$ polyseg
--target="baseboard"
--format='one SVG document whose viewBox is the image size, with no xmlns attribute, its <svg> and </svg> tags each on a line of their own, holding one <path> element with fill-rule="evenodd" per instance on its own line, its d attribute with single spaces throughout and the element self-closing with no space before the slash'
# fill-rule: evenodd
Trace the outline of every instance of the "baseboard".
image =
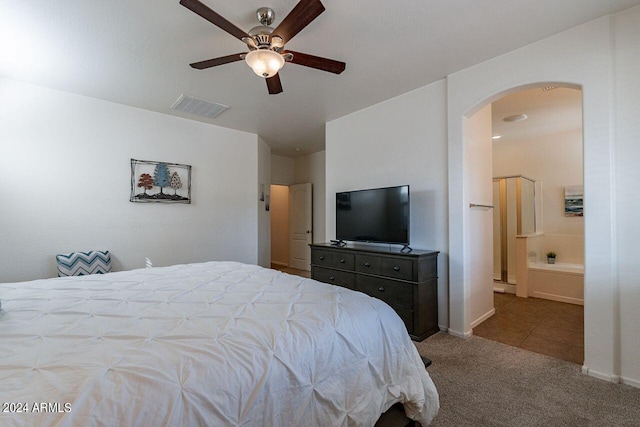
<svg viewBox="0 0 640 427">
<path fill-rule="evenodd" d="M 625 377 L 620 377 L 620 382 L 623 384 L 635 387 L 636 388 L 640 388 L 640 380 L 637 380 Z"/>
<path fill-rule="evenodd" d="M 289 267 L 289 264 L 285 262 L 271 261 L 271 265 L 272 264 L 284 267 Z"/>
<path fill-rule="evenodd" d="M 619 384 L 621 381 L 621 376 L 615 375 L 595 371 L 583 365 L 582 368 L 582 373 L 589 376 L 609 382 L 616 384 Z"/>
<path fill-rule="evenodd" d="M 449 328 L 442 325 L 438 325 L 438 326 L 440 330 L 440 332 L 442 332 L 447 333 Z"/>
<path fill-rule="evenodd" d="M 584 305 L 584 300 L 576 298 L 568 297 L 557 295 L 546 293 L 535 291 L 530 291 L 530 296 L 538 298 L 556 301 L 561 302 L 574 304 L 579 305 Z"/>
<path fill-rule="evenodd" d="M 465 332 L 461 332 L 455 331 L 449 328 L 447 331 L 448 334 L 454 336 L 461 338 L 468 338 L 472 336 L 473 335 L 472 331 Z"/>
<path fill-rule="evenodd" d="M 493 308 L 488 312 L 486 313 L 482 316 L 470 324 L 472 329 L 489 318 L 495 314 L 495 308 Z"/>
<path fill-rule="evenodd" d="M 640 389 L 640 380 L 630 378 L 617 375 L 604 374 L 600 372 L 594 371 L 585 366 L 582 366 L 582 373 L 589 376 L 617 384 L 623 384 L 631 386 Z"/>
</svg>

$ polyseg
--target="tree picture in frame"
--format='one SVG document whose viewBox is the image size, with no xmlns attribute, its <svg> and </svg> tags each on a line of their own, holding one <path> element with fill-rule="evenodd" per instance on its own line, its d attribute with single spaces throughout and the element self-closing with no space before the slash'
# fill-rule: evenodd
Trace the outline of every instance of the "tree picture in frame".
<svg viewBox="0 0 640 427">
<path fill-rule="evenodd" d="M 191 166 L 182 164 L 131 159 L 131 187 L 130 202 L 137 202 L 184 203 L 191 204 Z"/>
</svg>

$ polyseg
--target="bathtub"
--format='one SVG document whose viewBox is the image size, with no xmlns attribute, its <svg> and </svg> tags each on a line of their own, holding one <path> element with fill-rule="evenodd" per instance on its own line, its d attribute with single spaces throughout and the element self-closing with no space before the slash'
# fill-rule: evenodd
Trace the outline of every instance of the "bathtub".
<svg viewBox="0 0 640 427">
<path fill-rule="evenodd" d="M 536 263 L 528 264 L 528 296 L 581 305 L 584 305 L 584 266 L 579 264 L 557 263 L 558 264 Z"/>
</svg>

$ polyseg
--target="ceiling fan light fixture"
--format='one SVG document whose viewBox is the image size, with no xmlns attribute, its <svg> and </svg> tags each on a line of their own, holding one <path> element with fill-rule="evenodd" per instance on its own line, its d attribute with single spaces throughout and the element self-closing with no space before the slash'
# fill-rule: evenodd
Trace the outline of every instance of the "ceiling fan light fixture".
<svg viewBox="0 0 640 427">
<path fill-rule="evenodd" d="M 266 49 L 260 49 L 256 50 L 253 50 L 247 53 L 245 59 L 246 62 L 256 75 L 265 78 L 270 78 L 277 74 L 280 69 L 282 68 L 285 62 L 284 58 L 278 53 L 272 50 Z"/>
</svg>

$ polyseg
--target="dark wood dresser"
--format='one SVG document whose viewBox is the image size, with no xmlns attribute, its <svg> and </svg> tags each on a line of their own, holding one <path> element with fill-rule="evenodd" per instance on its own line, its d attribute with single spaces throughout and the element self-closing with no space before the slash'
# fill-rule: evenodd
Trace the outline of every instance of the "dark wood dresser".
<svg viewBox="0 0 640 427">
<path fill-rule="evenodd" d="M 391 306 L 403 320 L 412 339 L 420 341 L 439 331 L 438 324 L 437 297 L 437 259 L 438 251 L 414 250 L 408 253 L 403 253 L 398 249 L 387 249 L 374 246 L 351 244 L 343 248 L 327 243 L 311 244 L 311 277 L 316 280 L 362 292 L 382 300 Z"/>
</svg>

